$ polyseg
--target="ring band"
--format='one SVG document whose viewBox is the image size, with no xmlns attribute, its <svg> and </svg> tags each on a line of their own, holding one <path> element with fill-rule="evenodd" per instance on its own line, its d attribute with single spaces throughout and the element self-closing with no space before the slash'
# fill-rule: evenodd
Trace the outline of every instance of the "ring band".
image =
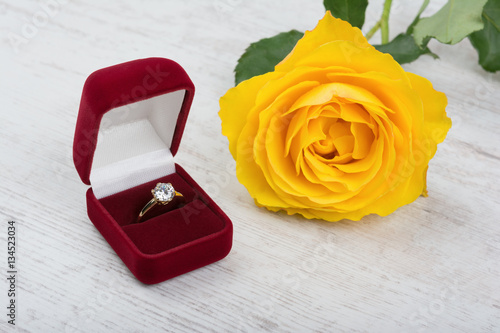
<svg viewBox="0 0 500 333">
<path fill-rule="evenodd" d="M 138 217 L 137 222 L 139 222 L 146 213 L 157 204 L 162 205 L 166 205 L 170 203 L 175 197 L 183 197 L 183 195 L 175 190 L 171 183 L 157 183 L 156 187 L 151 190 L 153 197 L 142 209 Z"/>
</svg>

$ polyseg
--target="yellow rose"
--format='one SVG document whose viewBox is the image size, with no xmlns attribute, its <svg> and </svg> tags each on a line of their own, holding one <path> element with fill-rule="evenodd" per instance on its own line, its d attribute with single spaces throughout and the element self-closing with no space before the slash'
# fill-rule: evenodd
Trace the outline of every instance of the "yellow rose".
<svg viewBox="0 0 500 333">
<path fill-rule="evenodd" d="M 223 134 L 229 139 L 229 149 L 236 162 L 237 177 L 259 206 L 264 206 L 273 211 L 284 210 L 289 214 L 299 213 L 307 218 L 317 218 L 333 221 L 344 219 L 358 220 L 371 213 L 384 216 L 426 194 L 426 174 L 429 160 L 434 156 L 438 143 L 443 141 L 452 124 L 445 111 L 447 100 L 443 93 L 435 91 L 428 80 L 404 70 L 390 55 L 379 52 L 367 42 L 361 31 L 327 12 L 314 30 L 306 32 L 289 55 L 270 72 L 250 79 L 229 90 L 220 100 L 220 114 Z"/>
</svg>

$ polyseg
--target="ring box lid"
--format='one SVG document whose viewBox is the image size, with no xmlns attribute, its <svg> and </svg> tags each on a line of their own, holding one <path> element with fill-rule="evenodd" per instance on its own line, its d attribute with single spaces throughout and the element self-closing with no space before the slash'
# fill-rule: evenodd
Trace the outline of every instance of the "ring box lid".
<svg viewBox="0 0 500 333">
<path fill-rule="evenodd" d="M 175 168 L 173 157 L 178 149 L 194 94 L 194 85 L 182 67 L 172 60 L 161 58 L 145 58 L 97 70 L 89 76 L 84 85 L 76 127 L 73 148 L 73 155 L 75 166 L 82 181 L 86 184 L 92 186 L 97 198 L 107 196 L 174 172 Z"/>
</svg>

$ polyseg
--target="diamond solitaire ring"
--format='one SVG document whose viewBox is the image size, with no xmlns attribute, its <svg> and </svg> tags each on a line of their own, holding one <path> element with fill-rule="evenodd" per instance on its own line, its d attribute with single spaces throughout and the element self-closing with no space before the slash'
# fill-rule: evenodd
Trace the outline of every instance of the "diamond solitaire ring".
<svg viewBox="0 0 500 333">
<path fill-rule="evenodd" d="M 175 197 L 183 197 L 183 195 L 175 190 L 171 183 L 157 183 L 156 187 L 151 190 L 153 197 L 144 207 L 141 211 L 137 220 L 138 223 L 146 213 L 157 204 L 162 205 L 166 205 L 170 203 Z"/>
</svg>

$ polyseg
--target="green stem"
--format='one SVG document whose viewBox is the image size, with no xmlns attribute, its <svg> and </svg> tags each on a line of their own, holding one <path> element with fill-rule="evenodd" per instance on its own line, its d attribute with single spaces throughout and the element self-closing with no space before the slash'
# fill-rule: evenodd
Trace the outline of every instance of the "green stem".
<svg viewBox="0 0 500 333">
<path fill-rule="evenodd" d="M 386 45 L 389 41 L 389 24 L 388 22 L 390 10 L 391 8 L 392 0 L 385 0 L 384 5 L 382 16 L 380 21 L 381 37 L 381 43 Z"/>
<path fill-rule="evenodd" d="M 368 32 L 365 37 L 366 37 L 367 40 L 370 40 L 375 33 L 377 32 L 381 25 L 381 20 L 379 20 Z"/>
</svg>

